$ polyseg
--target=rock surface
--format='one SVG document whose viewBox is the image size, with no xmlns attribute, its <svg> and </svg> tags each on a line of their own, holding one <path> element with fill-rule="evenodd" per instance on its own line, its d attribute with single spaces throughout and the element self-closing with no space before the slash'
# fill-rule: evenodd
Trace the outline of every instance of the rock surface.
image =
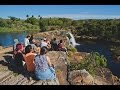
<svg viewBox="0 0 120 90">
<path fill-rule="evenodd" d="M 76 70 L 69 72 L 68 81 L 69 81 L 71 85 L 93 85 L 94 83 L 94 78 L 84 69 L 82 70 Z"/>
<path fill-rule="evenodd" d="M 54 64 L 56 72 L 57 78 L 56 80 L 44 80 L 46 81 L 39 80 L 39 81 L 33 78 L 32 79 L 28 78 L 29 76 L 24 73 L 20 73 L 16 72 L 14 67 L 12 66 L 13 64 L 11 59 L 12 57 L 12 52 L 11 54 L 12 48 L 13 47 L 5 48 L 0 47 L 0 81 L 0 85 L 70 85 L 68 84 L 73 85 L 120 85 L 120 79 L 113 75 L 112 74 L 109 70 L 105 69 L 98 72 L 99 75 L 94 77 L 89 74 L 85 69 L 81 70 L 77 70 L 71 71 L 69 72 L 67 69 L 67 65 L 68 63 L 66 59 L 67 59 L 67 54 L 65 52 L 59 51 L 50 51 L 46 54 L 50 57 L 51 62 Z M 50 40 L 55 37 L 59 40 L 61 39 L 64 40 L 66 45 L 67 45 L 65 35 L 65 31 L 52 31 L 48 32 L 45 32 L 39 33 L 35 35 L 35 39 L 39 42 L 39 39 L 42 37 L 46 37 Z M 73 62 L 80 62 L 86 55 L 87 57 L 87 53 L 83 52 L 79 52 L 81 53 L 77 53 L 73 56 L 74 60 Z"/>
<path fill-rule="evenodd" d="M 14 65 L 13 67 L 12 58 L 12 54 L 10 53 L 2 53 L 0 56 L 0 85 L 60 85 L 58 78 L 54 80 L 44 80 L 46 81 L 39 80 L 39 81 L 33 78 L 30 79 L 31 75 L 30 77 L 26 72 L 22 73 L 24 72 L 18 72 L 16 71 Z M 11 47 L 9 48 L 4 50 L 4 52 L 9 52 L 11 51 Z M 56 58 L 55 60 L 57 60 Z"/>
</svg>

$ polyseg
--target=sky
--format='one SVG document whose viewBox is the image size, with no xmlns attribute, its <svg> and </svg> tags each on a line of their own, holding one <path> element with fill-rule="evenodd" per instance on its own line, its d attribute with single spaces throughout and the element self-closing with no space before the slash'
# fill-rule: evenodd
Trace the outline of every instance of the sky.
<svg viewBox="0 0 120 90">
<path fill-rule="evenodd" d="M 0 5 L 0 17 L 3 18 L 8 18 L 8 16 L 12 16 L 23 19 L 27 19 L 26 18 L 27 13 L 29 16 L 35 15 L 33 16 L 38 17 L 38 15 L 42 16 L 43 17 L 62 17 L 74 19 L 76 20 L 81 19 L 109 19 L 120 18 L 120 5 Z"/>
</svg>

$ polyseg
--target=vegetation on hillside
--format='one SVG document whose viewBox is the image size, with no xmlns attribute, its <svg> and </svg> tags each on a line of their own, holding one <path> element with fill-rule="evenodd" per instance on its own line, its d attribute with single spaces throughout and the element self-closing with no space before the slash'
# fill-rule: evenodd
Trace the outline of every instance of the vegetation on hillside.
<svg viewBox="0 0 120 90">
<path fill-rule="evenodd" d="M 92 37 L 94 36 L 100 38 L 98 39 L 110 40 L 115 41 L 120 40 L 120 19 L 102 19 L 104 20 L 100 19 L 90 19 L 86 20 L 77 20 L 75 24 L 74 23 L 75 28 L 76 29 L 72 32 L 79 36 L 83 35 L 88 36 L 92 36 Z"/>
<path fill-rule="evenodd" d="M 77 70 L 86 69 L 90 74 L 95 75 L 96 75 L 97 71 L 98 68 L 102 67 L 106 67 L 107 66 L 107 62 L 106 58 L 102 55 L 101 55 L 97 52 L 91 52 L 89 56 L 84 59 L 79 63 L 78 64 L 70 62 L 69 67 L 70 72 L 72 70 Z"/>
<path fill-rule="evenodd" d="M 27 15 L 25 16 L 27 17 L 26 19 L 22 19 L 11 16 L 8 16 L 8 19 L 6 19 L 0 18 L 0 32 L 16 31 L 25 30 L 37 30 L 41 31 L 56 30 L 64 29 L 65 30 L 71 29 L 73 33 L 79 36 L 91 36 L 98 37 L 100 39 L 116 41 L 120 41 L 120 19 L 91 19 L 79 20 L 75 20 L 67 18 L 53 18 L 55 17 L 51 18 L 52 17 L 48 18 L 44 18 L 39 15 L 38 17 L 34 17 L 34 15 L 31 16 Z"/>
</svg>

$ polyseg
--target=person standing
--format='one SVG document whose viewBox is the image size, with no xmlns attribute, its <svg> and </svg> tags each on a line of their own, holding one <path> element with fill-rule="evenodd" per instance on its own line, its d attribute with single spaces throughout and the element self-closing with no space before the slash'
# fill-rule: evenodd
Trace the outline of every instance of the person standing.
<svg viewBox="0 0 120 90">
<path fill-rule="evenodd" d="M 25 37 L 27 38 L 24 39 L 24 43 L 25 47 L 29 45 L 31 43 L 29 42 L 30 36 L 29 35 Z"/>
</svg>

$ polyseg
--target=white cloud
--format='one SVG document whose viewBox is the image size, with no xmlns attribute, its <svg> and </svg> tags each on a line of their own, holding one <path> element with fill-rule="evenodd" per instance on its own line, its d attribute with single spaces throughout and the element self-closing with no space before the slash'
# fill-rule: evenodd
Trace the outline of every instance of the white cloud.
<svg viewBox="0 0 120 90">
<path fill-rule="evenodd" d="M 84 14 L 50 14 L 52 15 L 47 15 L 42 17 L 61 17 L 75 19 L 112 19 L 116 18 L 116 19 L 120 18 L 120 15 L 98 15 Z M 86 13 L 88 12 L 83 12 Z"/>
</svg>

